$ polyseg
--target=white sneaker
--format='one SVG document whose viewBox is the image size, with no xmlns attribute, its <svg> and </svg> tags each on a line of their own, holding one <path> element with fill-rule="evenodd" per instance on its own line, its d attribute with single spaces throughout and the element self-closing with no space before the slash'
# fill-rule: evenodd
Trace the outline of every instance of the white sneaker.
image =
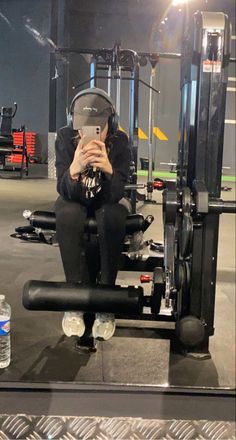
<svg viewBox="0 0 236 440">
<path fill-rule="evenodd" d="M 80 337 L 84 334 L 85 330 L 85 325 L 82 312 L 65 312 L 64 315 L 62 322 L 62 328 L 66 336 L 70 337 L 71 336 L 76 336 Z"/>
<path fill-rule="evenodd" d="M 113 314 L 101 313 L 96 313 L 95 320 L 93 325 L 92 332 L 94 338 L 100 340 L 107 340 L 111 338 L 114 334 L 116 326 L 115 325 L 115 318 Z"/>
</svg>

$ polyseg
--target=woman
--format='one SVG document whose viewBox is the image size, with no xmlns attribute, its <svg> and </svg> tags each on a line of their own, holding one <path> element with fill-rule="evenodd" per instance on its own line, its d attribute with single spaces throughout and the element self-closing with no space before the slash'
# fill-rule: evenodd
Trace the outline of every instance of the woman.
<svg viewBox="0 0 236 440">
<path fill-rule="evenodd" d="M 78 282 L 87 283 L 93 281 L 89 275 L 90 270 L 87 264 L 84 228 L 87 217 L 96 217 L 101 267 L 99 283 L 104 284 L 115 284 L 118 269 L 118 265 L 125 234 L 125 225 L 128 212 L 128 205 L 124 197 L 124 187 L 129 176 L 130 152 L 126 134 L 118 130 L 114 106 L 109 96 L 102 90 L 94 88 L 85 90 L 74 97 L 71 108 L 72 127 L 67 126 L 60 129 L 57 136 L 56 147 L 57 190 L 60 196 L 56 202 L 56 230 L 64 269 L 67 282 Z M 114 334 L 115 327 L 114 316 L 97 314 L 93 328 L 93 335 L 107 340 L 109 335 L 103 332 L 107 321 Z M 100 140 L 91 140 L 87 143 L 82 131 L 84 126 L 99 126 L 101 130 Z M 74 324 L 83 318 L 79 313 L 65 314 L 64 324 L 74 317 Z M 84 326 L 80 323 L 81 330 L 69 333 L 81 335 Z"/>
</svg>

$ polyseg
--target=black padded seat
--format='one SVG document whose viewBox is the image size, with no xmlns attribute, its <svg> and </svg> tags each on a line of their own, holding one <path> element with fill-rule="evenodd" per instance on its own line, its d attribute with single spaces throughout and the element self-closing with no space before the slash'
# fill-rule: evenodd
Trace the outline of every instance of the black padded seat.
<svg viewBox="0 0 236 440">
<path fill-rule="evenodd" d="M 13 138 L 12 136 L 4 136 L 0 135 L 0 154 L 11 154 L 13 149 L 14 149 L 14 145 Z"/>
</svg>

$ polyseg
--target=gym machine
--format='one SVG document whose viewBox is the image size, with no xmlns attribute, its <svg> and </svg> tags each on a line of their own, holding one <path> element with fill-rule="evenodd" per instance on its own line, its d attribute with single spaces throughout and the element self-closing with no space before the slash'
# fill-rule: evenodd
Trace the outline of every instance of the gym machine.
<svg viewBox="0 0 236 440">
<path fill-rule="evenodd" d="M 131 201 L 132 213 L 136 213 L 136 202 L 141 201 L 145 203 L 156 203 L 152 198 L 153 191 L 157 189 L 162 190 L 165 183 L 160 179 L 153 179 L 152 172 L 153 152 L 153 138 L 152 134 L 153 126 L 153 91 L 157 94 L 160 92 L 153 86 L 153 81 L 156 72 L 156 68 L 160 58 L 180 58 L 180 54 L 138 52 L 128 49 L 122 49 L 119 42 L 111 49 L 84 49 L 56 48 L 56 56 L 67 55 L 71 53 L 81 54 L 90 64 L 90 76 L 87 80 L 73 86 L 73 91 L 88 85 L 91 87 L 96 87 L 99 80 L 107 80 L 107 93 L 111 96 L 113 88 L 111 83 L 115 81 L 115 106 L 117 114 L 120 116 L 120 107 L 121 85 L 122 81 L 129 81 L 129 144 L 132 158 L 129 184 L 126 188 L 129 197 Z M 138 115 L 139 87 L 140 83 L 149 89 L 149 110 L 148 114 L 149 132 L 148 158 L 149 165 L 148 178 L 147 183 L 137 184 L 138 146 Z M 149 84 L 140 78 L 140 67 L 146 66 L 149 62 L 151 67 Z M 140 188 L 146 190 L 147 194 L 138 193 Z"/>
<path fill-rule="evenodd" d="M 226 93 L 228 70 L 230 59 L 230 24 L 227 16 L 222 13 L 197 12 L 184 36 L 181 61 L 181 85 L 180 138 L 178 148 L 177 181 L 173 182 L 166 181 L 163 195 L 164 253 L 144 260 L 139 251 L 124 263 L 124 270 L 153 271 L 152 280 L 143 277 L 143 281 L 152 281 L 151 295 L 145 296 L 142 287 L 130 286 L 87 286 L 58 282 L 36 281 L 28 281 L 24 287 L 23 304 L 28 310 L 46 310 L 55 311 L 78 310 L 86 312 L 113 312 L 117 318 L 171 321 L 176 322 L 176 333 L 179 340 L 181 349 L 197 358 L 209 357 L 209 337 L 214 334 L 214 315 L 216 280 L 219 215 L 223 213 L 236 213 L 236 201 L 224 201 L 220 199 Z M 29 218 L 31 231 L 37 235 L 37 229 L 55 231 L 55 213 L 31 212 L 24 215 Z M 145 231 L 154 218 L 143 219 L 140 213 L 127 219 L 127 234 L 138 230 Z M 86 228 L 89 233 L 96 232 L 96 223 L 87 223 Z M 17 228 L 16 235 L 20 237 L 25 234 Z M 150 314 L 142 313 L 146 307 L 150 308 Z M 129 229 L 131 223 L 133 228 Z"/>
<path fill-rule="evenodd" d="M 12 107 L 2 107 L 0 114 L 1 121 L 0 126 L 0 171 L 10 171 L 9 167 L 6 163 L 6 158 L 12 154 L 12 153 L 21 155 L 21 162 L 19 166 L 11 168 L 11 171 L 16 171 L 19 167 L 20 177 L 22 179 L 24 171 L 28 176 L 28 166 L 29 160 L 27 152 L 26 141 L 26 137 L 25 126 L 23 126 L 19 129 L 12 129 L 12 121 L 17 111 L 17 105 L 18 104 L 14 103 L 14 111 Z M 13 132 L 22 132 L 23 136 L 23 140 L 22 145 L 18 149 L 14 144 Z"/>
</svg>

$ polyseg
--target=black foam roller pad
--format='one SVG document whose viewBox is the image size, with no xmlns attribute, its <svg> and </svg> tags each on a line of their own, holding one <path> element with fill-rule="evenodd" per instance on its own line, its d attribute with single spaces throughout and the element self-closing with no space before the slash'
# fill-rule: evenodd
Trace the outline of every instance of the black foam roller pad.
<svg viewBox="0 0 236 440">
<path fill-rule="evenodd" d="M 45 229 L 54 230 L 56 229 L 56 219 L 55 214 L 54 212 L 44 211 L 34 211 L 31 215 L 29 220 L 31 225 L 34 227 Z"/>
<path fill-rule="evenodd" d="M 87 312 L 96 312 L 113 313 L 117 315 L 125 315 L 123 314 L 137 315 L 141 314 L 143 309 L 143 291 L 142 287 L 126 286 L 128 287 L 97 285 L 99 286 L 83 286 L 82 284 L 58 282 L 39 281 L 31 280 L 24 285 L 23 296 L 23 304 L 26 309 L 33 310 L 64 311 L 68 311 L 77 310 Z"/>
<path fill-rule="evenodd" d="M 30 220 L 29 218 L 30 223 L 33 227 L 52 230 L 56 230 L 56 218 L 54 212 L 40 211 L 36 211 L 31 214 Z M 153 217 L 148 215 L 148 218 L 144 220 L 143 214 L 135 214 L 127 216 L 126 222 L 126 232 L 127 234 L 146 230 L 150 223 L 149 221 L 149 217 Z M 97 234 L 97 223 L 95 218 L 88 218 L 85 224 L 85 232 Z"/>
</svg>

